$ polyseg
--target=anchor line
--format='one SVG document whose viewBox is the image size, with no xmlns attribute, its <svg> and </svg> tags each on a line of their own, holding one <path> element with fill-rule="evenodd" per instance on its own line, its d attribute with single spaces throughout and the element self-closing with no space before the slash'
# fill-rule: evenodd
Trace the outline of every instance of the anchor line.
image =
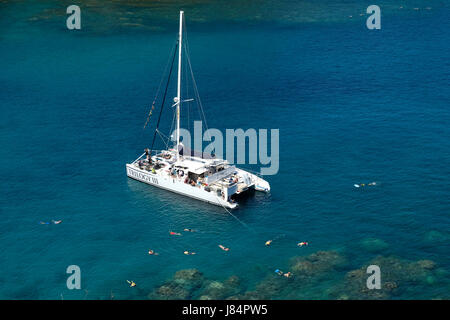
<svg viewBox="0 0 450 320">
<path fill-rule="evenodd" d="M 220 198 L 216 196 L 216 197 L 219 201 L 218 201 L 221 206 L 222 206 L 225 211 L 235 219 L 246 228 L 256 234 L 256 231 L 255 231 L 242 221 L 234 215 L 224 206 L 223 205 L 220 201 Z"/>
</svg>

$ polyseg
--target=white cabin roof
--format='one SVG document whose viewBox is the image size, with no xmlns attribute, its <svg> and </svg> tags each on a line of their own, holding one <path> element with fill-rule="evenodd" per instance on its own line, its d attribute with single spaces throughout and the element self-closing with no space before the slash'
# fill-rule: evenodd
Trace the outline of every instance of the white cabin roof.
<svg viewBox="0 0 450 320">
<path fill-rule="evenodd" d="M 187 168 L 187 170 L 196 174 L 200 174 L 208 170 L 204 167 L 208 164 L 200 161 L 196 161 L 185 159 L 182 160 L 174 163 L 175 166 L 179 166 Z"/>
</svg>

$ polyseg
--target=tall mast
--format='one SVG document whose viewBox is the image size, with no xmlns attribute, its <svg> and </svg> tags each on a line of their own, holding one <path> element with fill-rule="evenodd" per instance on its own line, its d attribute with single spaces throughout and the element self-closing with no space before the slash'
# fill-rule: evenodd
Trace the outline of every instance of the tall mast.
<svg viewBox="0 0 450 320">
<path fill-rule="evenodd" d="M 178 150 L 180 142 L 180 117 L 181 95 L 181 74 L 182 52 L 182 31 L 183 21 L 184 11 L 180 11 L 180 15 L 179 36 L 179 41 L 178 45 L 179 49 L 178 70 L 178 74 L 177 95 L 177 110 L 176 108 L 177 116 L 177 145 L 176 149 L 177 153 L 177 160 L 179 160 L 179 150 Z"/>
</svg>

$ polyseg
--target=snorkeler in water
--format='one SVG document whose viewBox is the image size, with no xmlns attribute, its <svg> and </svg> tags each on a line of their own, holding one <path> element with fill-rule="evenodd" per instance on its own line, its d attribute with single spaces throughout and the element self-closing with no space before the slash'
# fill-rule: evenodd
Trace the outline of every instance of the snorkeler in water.
<svg viewBox="0 0 450 320">
<path fill-rule="evenodd" d="M 184 250 L 184 254 L 187 255 L 195 255 L 196 253 L 195 252 L 191 252 L 186 250 L 185 252 Z"/>
<path fill-rule="evenodd" d="M 169 231 L 170 236 L 171 235 L 174 235 L 181 236 L 181 233 L 173 232 L 174 231 Z"/>
<path fill-rule="evenodd" d="M 50 221 L 54 224 L 58 224 L 62 223 L 62 220 L 52 220 Z M 41 224 L 49 225 L 51 223 L 49 222 L 40 221 L 40 225 Z"/>
<path fill-rule="evenodd" d="M 230 249 L 220 244 L 221 245 L 218 245 L 221 249 L 225 251 L 229 251 Z"/>
<path fill-rule="evenodd" d="M 135 287 L 136 285 L 136 283 L 134 281 L 126 280 L 130 285 L 130 287 Z"/>
<path fill-rule="evenodd" d="M 308 242 L 300 242 L 297 244 L 299 247 L 306 246 L 308 245 Z"/>
<path fill-rule="evenodd" d="M 273 240 L 269 240 L 265 242 L 265 246 L 270 246 Z"/>
<path fill-rule="evenodd" d="M 157 253 L 153 250 L 150 249 L 148 252 L 149 255 L 155 255 L 155 256 L 160 254 L 158 253 Z"/>
<path fill-rule="evenodd" d="M 188 228 L 186 228 L 182 231 L 189 232 L 196 232 L 196 230 Z"/>
<path fill-rule="evenodd" d="M 286 276 L 284 277 L 288 278 L 292 276 L 292 273 L 290 272 L 285 273 L 278 269 L 276 269 L 275 272 L 276 273 L 281 276 Z"/>
</svg>

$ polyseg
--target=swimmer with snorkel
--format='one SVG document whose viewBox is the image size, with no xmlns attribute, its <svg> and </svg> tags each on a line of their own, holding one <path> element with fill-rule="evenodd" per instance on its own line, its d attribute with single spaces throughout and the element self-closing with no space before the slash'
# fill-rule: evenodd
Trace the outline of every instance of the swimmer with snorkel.
<svg viewBox="0 0 450 320">
<path fill-rule="evenodd" d="M 290 278 L 292 275 L 292 273 L 290 272 L 285 273 L 278 269 L 276 269 L 275 272 L 276 273 L 281 276 L 285 276 L 286 278 Z"/>
<path fill-rule="evenodd" d="M 136 283 L 134 281 L 126 280 L 130 285 L 130 287 L 135 287 L 136 285 Z"/>
<path fill-rule="evenodd" d="M 229 251 L 230 249 L 220 244 L 221 245 L 218 245 L 221 249 L 225 251 Z"/>
<path fill-rule="evenodd" d="M 50 221 L 54 224 L 58 224 L 62 223 L 62 220 L 52 220 Z M 40 225 L 41 224 L 49 225 L 51 223 L 49 222 L 40 221 Z"/>
</svg>

